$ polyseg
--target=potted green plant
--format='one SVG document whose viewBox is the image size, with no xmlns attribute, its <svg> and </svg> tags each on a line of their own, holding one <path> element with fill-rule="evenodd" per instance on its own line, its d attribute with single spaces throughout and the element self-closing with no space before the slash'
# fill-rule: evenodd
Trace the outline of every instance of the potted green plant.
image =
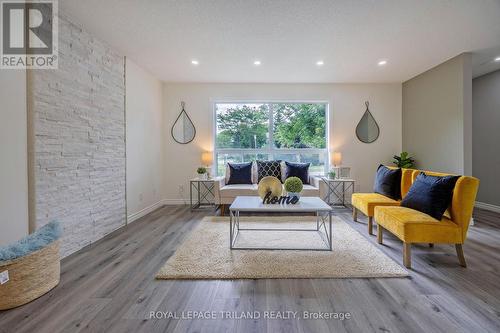
<svg viewBox="0 0 500 333">
<path fill-rule="evenodd" d="M 335 179 L 336 177 L 336 172 L 332 170 L 329 172 L 328 173 L 328 177 L 331 179 Z"/>
<path fill-rule="evenodd" d="M 201 178 L 206 179 L 207 177 L 207 168 L 203 167 L 198 167 L 197 169 L 197 173 L 200 179 Z"/>
<path fill-rule="evenodd" d="M 403 152 L 398 156 L 399 155 L 394 155 L 393 159 L 394 157 L 393 163 L 400 168 L 410 168 L 414 167 L 414 159 L 410 156 L 409 156 L 408 152 Z"/>
<path fill-rule="evenodd" d="M 300 178 L 296 177 L 291 177 L 287 178 L 284 184 L 285 189 L 290 197 L 295 197 L 300 198 L 300 193 L 303 189 L 303 184 Z"/>
</svg>

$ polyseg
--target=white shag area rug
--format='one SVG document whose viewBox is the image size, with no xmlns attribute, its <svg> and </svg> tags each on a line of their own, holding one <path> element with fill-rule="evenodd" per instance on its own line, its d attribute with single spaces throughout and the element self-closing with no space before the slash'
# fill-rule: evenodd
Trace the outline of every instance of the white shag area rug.
<svg viewBox="0 0 500 333">
<path fill-rule="evenodd" d="M 157 274 L 156 279 L 254 279 L 277 278 L 363 278 L 386 277 L 404 277 L 409 275 L 407 270 L 399 265 L 342 220 L 334 216 L 332 224 L 333 236 L 333 251 L 265 250 L 229 250 L 229 219 L 225 217 L 205 217 Z M 325 246 L 320 235 L 316 232 L 306 231 L 295 232 L 283 231 L 240 231 L 236 245 L 240 247 L 292 247 L 296 248 Z M 241 217 L 240 227 L 265 228 L 316 228 L 315 217 L 310 216 L 278 217 L 252 216 L 254 217 Z"/>
</svg>

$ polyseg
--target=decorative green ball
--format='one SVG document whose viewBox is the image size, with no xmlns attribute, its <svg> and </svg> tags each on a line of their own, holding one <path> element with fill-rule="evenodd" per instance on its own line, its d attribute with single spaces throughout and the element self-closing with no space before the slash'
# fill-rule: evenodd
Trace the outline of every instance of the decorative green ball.
<svg viewBox="0 0 500 333">
<path fill-rule="evenodd" d="M 284 184 L 284 186 L 286 191 L 292 193 L 300 193 L 303 189 L 303 184 L 300 178 L 296 177 L 290 177 L 288 178 L 287 178 Z"/>
</svg>

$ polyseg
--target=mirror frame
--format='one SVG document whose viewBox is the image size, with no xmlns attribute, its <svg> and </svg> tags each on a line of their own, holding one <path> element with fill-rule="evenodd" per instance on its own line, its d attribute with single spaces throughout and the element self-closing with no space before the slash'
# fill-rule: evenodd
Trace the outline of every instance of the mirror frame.
<svg viewBox="0 0 500 333">
<path fill-rule="evenodd" d="M 189 116 L 184 107 L 186 103 L 182 102 L 181 103 L 182 109 L 178 116 L 174 122 L 171 128 L 171 135 L 174 141 L 180 144 L 188 144 L 194 140 L 196 136 L 197 130 L 196 132 L 196 128 L 192 120 Z M 174 127 L 180 117 L 184 112 L 190 122 L 193 126 L 193 132 L 194 130 L 193 136 L 190 140 L 186 142 L 182 142 L 178 141 L 174 135 Z"/>
<path fill-rule="evenodd" d="M 365 103 L 366 107 L 365 114 L 367 110 L 368 111 L 372 117 L 376 125 L 378 130 L 377 135 L 372 141 L 366 141 L 362 140 L 358 134 L 357 129 L 364 115 L 364 112 L 356 127 L 355 132 L 357 137 L 359 141 L 363 143 L 368 144 L 375 142 L 379 138 L 380 134 L 380 127 L 377 122 L 373 115 L 369 110 L 369 103 L 367 100 Z"/>
</svg>

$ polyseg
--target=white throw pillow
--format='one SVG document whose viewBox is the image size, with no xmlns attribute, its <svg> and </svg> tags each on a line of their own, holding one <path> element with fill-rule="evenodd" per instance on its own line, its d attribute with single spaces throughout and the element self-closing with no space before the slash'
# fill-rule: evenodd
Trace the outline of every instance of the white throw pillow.
<svg viewBox="0 0 500 333">
<path fill-rule="evenodd" d="M 253 185 L 258 183 L 258 170 L 257 163 L 258 162 L 254 161 L 252 163 L 251 177 Z"/>
<path fill-rule="evenodd" d="M 286 179 L 286 173 L 287 169 L 285 161 L 281 161 L 280 164 L 282 183 L 284 183 Z"/>
<path fill-rule="evenodd" d="M 226 163 L 225 178 L 225 183 L 226 185 L 229 181 L 230 177 L 230 168 L 228 163 Z"/>
</svg>

